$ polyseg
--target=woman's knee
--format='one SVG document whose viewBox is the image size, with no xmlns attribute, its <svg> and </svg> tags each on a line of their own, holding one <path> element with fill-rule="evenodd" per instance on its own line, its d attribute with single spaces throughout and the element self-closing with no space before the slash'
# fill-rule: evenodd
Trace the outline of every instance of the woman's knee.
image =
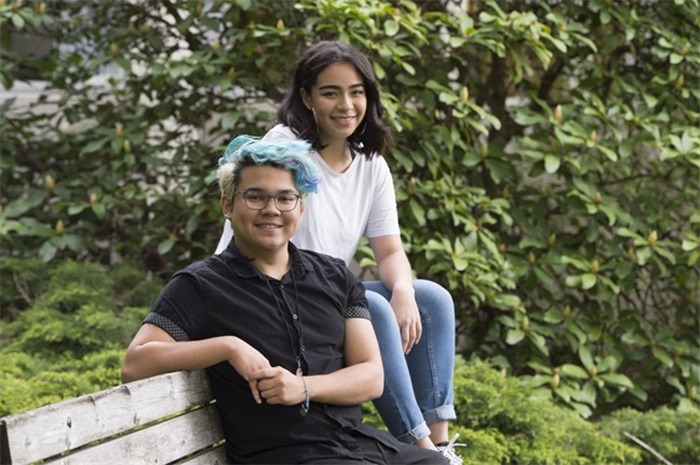
<svg viewBox="0 0 700 465">
<path fill-rule="evenodd" d="M 419 280 L 414 281 L 414 287 L 416 299 L 419 306 L 431 306 L 442 307 L 454 312 L 454 301 L 449 291 L 439 284 L 432 281 L 424 280 L 419 279 Z"/>
<path fill-rule="evenodd" d="M 394 357 L 400 357 L 402 353 L 401 337 L 394 313 L 388 300 L 379 293 L 372 291 L 366 291 L 366 295 L 371 318 L 372 325 L 378 340 L 386 370 L 386 365 L 391 362 Z"/>
<path fill-rule="evenodd" d="M 395 317 L 389 301 L 383 296 L 377 292 L 366 290 L 365 295 L 367 300 L 370 313 L 373 322 L 376 321 L 395 321 Z"/>
</svg>

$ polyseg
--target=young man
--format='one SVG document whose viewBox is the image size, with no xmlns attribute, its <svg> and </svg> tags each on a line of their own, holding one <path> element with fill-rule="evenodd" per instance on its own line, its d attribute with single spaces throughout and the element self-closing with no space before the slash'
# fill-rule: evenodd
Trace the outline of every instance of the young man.
<svg viewBox="0 0 700 465">
<path fill-rule="evenodd" d="M 315 191 L 320 177 L 308 154 L 310 146 L 304 141 L 264 142 L 243 136 L 233 139 L 219 165 L 220 205 L 234 232 L 234 239 L 223 253 L 177 272 L 161 293 L 127 351 L 121 377 L 126 382 L 176 370 L 207 369 L 227 440 L 226 452 L 233 463 L 447 463 L 440 453 L 397 442 L 391 435 L 363 424 L 359 404 L 382 395 L 383 371 L 377 342 L 371 325 L 362 283 L 347 269 L 342 260 L 299 249 L 289 242 L 302 217 L 304 194 Z"/>
</svg>

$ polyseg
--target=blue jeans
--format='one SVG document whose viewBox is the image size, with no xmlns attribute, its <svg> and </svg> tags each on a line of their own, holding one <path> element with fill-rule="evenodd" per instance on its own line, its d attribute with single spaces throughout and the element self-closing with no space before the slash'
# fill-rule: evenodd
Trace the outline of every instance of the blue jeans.
<svg viewBox="0 0 700 465">
<path fill-rule="evenodd" d="M 453 380 L 455 349 L 455 326 L 454 303 L 448 291 L 432 281 L 416 280 L 413 284 L 423 330 L 419 343 L 414 346 L 408 355 L 404 355 L 398 323 L 390 304 L 391 292 L 379 281 L 364 282 L 372 323 L 379 343 L 385 376 L 384 393 L 373 403 L 391 434 L 403 442 L 411 443 L 429 436 L 430 431 L 427 425 L 443 420 L 454 420 L 456 416 L 453 404 Z"/>
</svg>

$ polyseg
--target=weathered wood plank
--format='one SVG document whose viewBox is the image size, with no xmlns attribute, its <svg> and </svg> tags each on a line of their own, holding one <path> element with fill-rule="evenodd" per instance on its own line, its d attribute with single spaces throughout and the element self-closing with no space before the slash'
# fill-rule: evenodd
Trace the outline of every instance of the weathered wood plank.
<svg viewBox="0 0 700 465">
<path fill-rule="evenodd" d="M 153 465 L 170 463 L 204 448 L 222 438 L 218 415 L 213 404 L 209 406 L 143 429 L 127 435 L 76 452 L 45 463 L 53 465 L 80 465 L 89 464 L 112 465 L 136 464 Z"/>
<path fill-rule="evenodd" d="M 176 465 L 224 465 L 228 463 L 223 445 L 222 445 L 203 453 L 189 459 L 177 462 Z"/>
<path fill-rule="evenodd" d="M 54 404 L 24 413 L 3 418 L 7 432 L 8 445 L 13 463 L 27 463 L 68 451 L 94 441 L 129 429 L 206 402 L 211 399 L 209 384 L 204 371 L 169 373 L 115 387 L 107 390 Z"/>
</svg>

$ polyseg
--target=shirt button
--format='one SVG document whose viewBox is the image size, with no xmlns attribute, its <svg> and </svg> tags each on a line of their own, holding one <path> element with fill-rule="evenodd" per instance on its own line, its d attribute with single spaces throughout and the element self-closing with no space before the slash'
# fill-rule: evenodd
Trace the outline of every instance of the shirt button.
<svg viewBox="0 0 700 465">
<path fill-rule="evenodd" d="M 298 314 L 295 313 L 294 315 L 293 313 L 293 317 L 296 321 L 298 318 Z"/>
<path fill-rule="evenodd" d="M 305 351 L 305 347 L 303 344 L 301 347 L 301 351 Z"/>
<path fill-rule="evenodd" d="M 282 283 L 280 286 L 280 289 L 284 289 L 284 285 Z"/>
</svg>

